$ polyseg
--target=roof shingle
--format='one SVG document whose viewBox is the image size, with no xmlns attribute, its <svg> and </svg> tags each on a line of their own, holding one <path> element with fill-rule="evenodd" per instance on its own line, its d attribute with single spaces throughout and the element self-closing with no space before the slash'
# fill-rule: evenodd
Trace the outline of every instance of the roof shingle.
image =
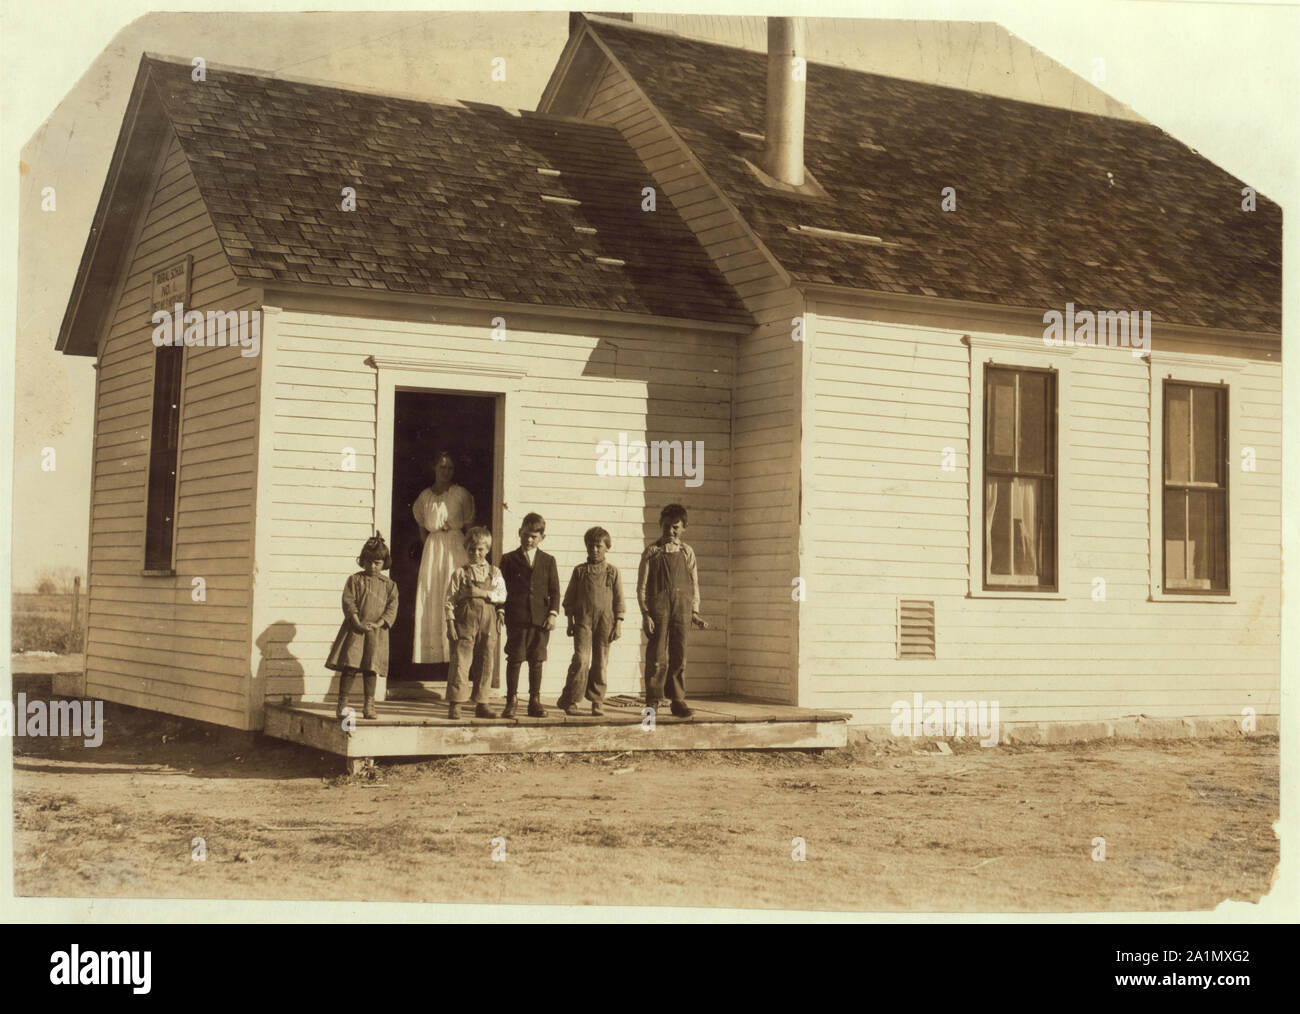
<svg viewBox="0 0 1300 1014">
<path fill-rule="evenodd" d="M 153 81 L 235 273 L 271 284 L 295 282 L 655 315 L 705 321 L 746 323 L 749 315 L 667 201 L 660 201 L 654 214 L 639 210 L 649 175 L 617 130 L 607 126 L 471 103 L 445 105 L 302 83 L 209 67 L 206 82 L 192 82 L 189 65 L 148 57 Z M 342 211 L 344 187 L 356 188 L 356 210 Z M 577 204 L 543 201 L 543 194 L 573 199 Z M 622 268 L 595 261 L 597 256 L 625 261 Z M 574 225 L 595 227 L 595 234 L 577 232 Z"/>
<path fill-rule="evenodd" d="M 762 145 L 736 133 L 764 131 L 765 54 L 594 21 L 590 26 L 638 83 L 794 280 L 1046 309 L 1072 302 L 1082 308 L 1151 310 L 1155 320 L 1250 331 L 1281 330 L 1281 209 L 1260 195 L 1254 212 L 1242 211 L 1242 183 L 1154 126 L 818 64 L 808 67 L 805 163 L 830 198 L 822 201 L 790 196 L 765 187 L 742 160 L 758 161 Z M 848 242 L 789 231 L 799 225 L 881 237 L 899 247 Z M 957 210 L 941 211 L 941 190 L 956 188 Z"/>
</svg>

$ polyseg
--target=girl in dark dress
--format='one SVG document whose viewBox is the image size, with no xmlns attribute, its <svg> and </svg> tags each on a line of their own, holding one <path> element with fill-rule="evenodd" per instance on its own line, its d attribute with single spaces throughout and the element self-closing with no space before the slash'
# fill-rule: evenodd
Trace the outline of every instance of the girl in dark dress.
<svg viewBox="0 0 1300 1014">
<path fill-rule="evenodd" d="M 358 673 L 362 675 L 364 694 L 363 718 L 377 719 L 375 699 L 378 675 L 387 675 L 389 648 L 389 631 L 397 614 L 398 592 L 396 583 L 381 572 L 391 566 L 391 554 L 381 535 L 377 533 L 365 543 L 357 562 L 363 570 L 348 577 L 342 596 L 343 622 L 329 654 L 325 667 L 340 673 L 336 715 L 342 719 L 353 682 Z"/>
</svg>

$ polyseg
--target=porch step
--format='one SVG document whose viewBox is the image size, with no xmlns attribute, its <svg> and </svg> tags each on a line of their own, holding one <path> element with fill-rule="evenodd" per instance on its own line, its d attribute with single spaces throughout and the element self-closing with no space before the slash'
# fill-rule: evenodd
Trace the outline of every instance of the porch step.
<svg viewBox="0 0 1300 1014">
<path fill-rule="evenodd" d="M 690 702 L 695 714 L 689 719 L 678 718 L 660 708 L 652 727 L 643 721 L 639 701 L 609 700 L 604 716 L 569 716 L 547 703 L 548 717 L 540 719 L 521 716 L 511 719 L 473 719 L 473 705 L 465 706 L 458 721 L 446 719 L 446 705 L 425 700 L 390 701 L 380 705 L 380 718 L 370 721 L 357 717 L 354 728 L 346 731 L 328 704 L 266 705 L 264 733 L 347 758 L 399 757 L 530 752 L 593 752 L 639 750 L 818 749 L 846 746 L 848 714 L 718 698 Z M 500 700 L 491 705 L 499 712 Z"/>
</svg>

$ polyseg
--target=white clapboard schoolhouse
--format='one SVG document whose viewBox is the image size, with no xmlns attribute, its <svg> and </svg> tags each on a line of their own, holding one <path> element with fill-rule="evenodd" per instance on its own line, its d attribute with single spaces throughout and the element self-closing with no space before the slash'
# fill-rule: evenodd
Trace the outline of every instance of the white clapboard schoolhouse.
<svg viewBox="0 0 1300 1014">
<path fill-rule="evenodd" d="M 500 555 L 529 511 L 543 513 L 563 582 L 584 556 L 583 531 L 608 528 L 632 614 L 612 652 L 612 693 L 638 694 L 643 668 L 635 602 L 636 564 L 666 502 L 685 504 L 709 629 L 692 634 L 687 679 L 692 694 L 847 712 L 857 724 L 888 725 L 903 701 L 997 701 L 1003 723 L 1276 715 L 1279 703 L 1280 513 L 1280 209 L 1154 126 L 802 62 L 800 23 L 774 18 L 767 55 L 579 16 L 536 113 L 396 97 L 148 56 L 143 59 L 57 348 L 97 362 L 85 694 L 243 729 L 262 729 L 270 707 L 325 701 L 335 681 L 323 664 L 341 618 L 339 593 L 373 530 L 390 538 L 406 611 L 416 532 L 409 513 L 438 448 L 449 446 Z M 559 694 L 570 649 L 562 628 L 552 637 L 545 696 Z M 394 681 L 410 650 L 410 623 L 393 631 Z M 155 344 L 160 311 L 180 346 Z M 641 465 L 638 444 L 656 441 L 653 469 Z"/>
</svg>

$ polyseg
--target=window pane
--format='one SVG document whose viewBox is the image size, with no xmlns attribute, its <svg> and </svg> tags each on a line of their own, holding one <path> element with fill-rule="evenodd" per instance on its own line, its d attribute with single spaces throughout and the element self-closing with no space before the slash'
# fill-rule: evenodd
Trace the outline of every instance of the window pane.
<svg viewBox="0 0 1300 1014">
<path fill-rule="evenodd" d="M 1013 573 L 1017 575 L 1038 575 L 1040 559 L 1039 530 L 1039 480 L 1018 478 L 1013 481 L 1011 492 Z"/>
<path fill-rule="evenodd" d="M 1192 409 L 1193 480 L 1199 482 L 1215 482 L 1219 481 L 1220 433 L 1220 389 L 1200 387 L 1191 389 Z"/>
<path fill-rule="evenodd" d="M 1227 508 L 1227 491 L 1217 491 L 1205 494 L 1210 498 L 1211 507 L 1209 513 L 1211 527 L 1212 547 L 1210 574 L 1212 587 L 1217 590 L 1227 591 L 1229 583 L 1227 559 L 1228 543 Z"/>
<path fill-rule="evenodd" d="M 1037 576 L 1039 584 L 1045 587 L 1054 587 L 1056 583 L 1056 549 L 1055 530 L 1056 524 L 1055 479 L 1039 480 L 1038 487 L 1038 515 L 1039 531 L 1038 564 Z"/>
<path fill-rule="evenodd" d="M 1018 471 L 1039 473 L 1047 471 L 1047 435 L 1049 428 L 1049 376 L 1041 373 L 1022 373 L 1020 377 L 1020 430 Z"/>
<path fill-rule="evenodd" d="M 1055 582 L 1055 561 L 1053 484 L 1051 480 L 1014 478 L 995 478 L 987 481 L 985 487 L 985 544 L 986 578 L 989 584 L 1025 587 L 1053 586 Z"/>
<path fill-rule="evenodd" d="M 988 411 L 987 464 L 991 469 L 1008 471 L 1014 468 L 1015 432 L 1015 374 L 1002 370 L 989 370 L 986 396 L 989 406 Z"/>
<path fill-rule="evenodd" d="M 1216 491 L 1193 491 L 1188 493 L 1190 575 L 1192 588 L 1226 588 L 1226 521 L 1223 508 L 1224 495 Z"/>
<path fill-rule="evenodd" d="M 1165 549 L 1165 587 L 1184 587 L 1187 576 L 1185 566 L 1185 551 L 1186 529 L 1185 515 L 1187 494 L 1182 490 L 1165 491 L 1163 526 Z"/>
<path fill-rule="evenodd" d="M 1164 428 L 1166 452 L 1165 457 L 1165 477 L 1167 481 L 1184 483 L 1190 480 L 1189 441 L 1190 409 L 1190 387 L 1165 383 L 1165 411 Z"/>
<path fill-rule="evenodd" d="M 986 568 L 989 576 L 1007 576 L 1011 574 L 1011 561 L 1012 557 L 1010 512 L 1011 506 L 1011 479 L 991 479 L 986 482 L 985 520 L 986 530 L 985 556 L 987 563 Z"/>
<path fill-rule="evenodd" d="M 1188 564 L 1192 579 L 1208 579 L 1209 524 L 1207 514 L 1208 503 L 1203 493 L 1188 493 L 1188 515 Z"/>
</svg>

